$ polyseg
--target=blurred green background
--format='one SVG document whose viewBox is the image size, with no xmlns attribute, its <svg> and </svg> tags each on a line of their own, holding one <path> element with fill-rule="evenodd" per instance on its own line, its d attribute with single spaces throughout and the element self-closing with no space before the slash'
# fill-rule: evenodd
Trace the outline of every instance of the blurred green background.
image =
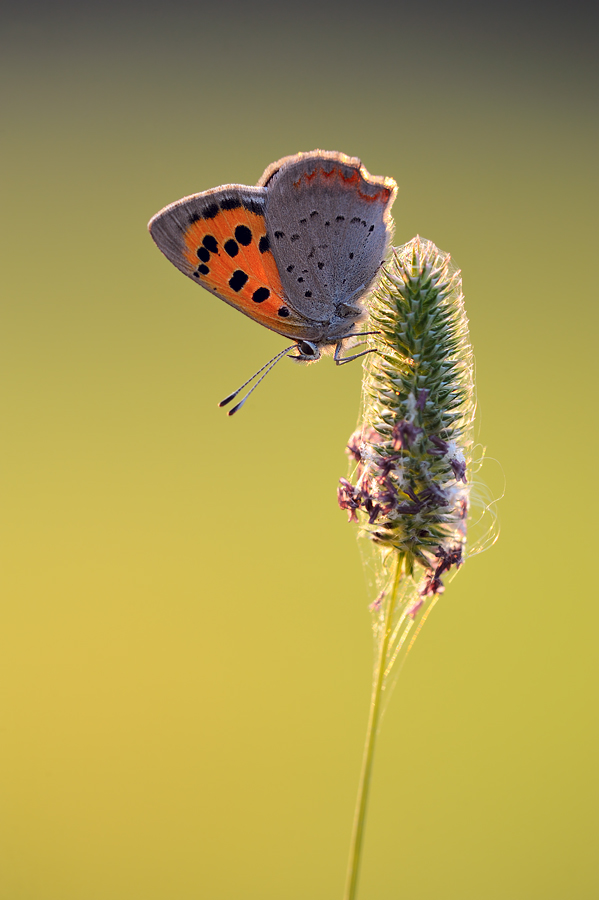
<svg viewBox="0 0 599 900">
<path fill-rule="evenodd" d="M 300 5 L 9 5 L 2 29 L 3 209 L 2 494 L 3 597 L 0 628 L 0 897 L 4 900 L 239 900 L 328 900 L 341 897 L 370 688 L 371 641 L 367 594 L 354 532 L 335 503 L 336 480 L 347 472 L 344 445 L 358 417 L 361 367 L 279 365 L 239 416 L 228 419 L 216 403 L 282 346 L 282 341 L 183 278 L 156 250 L 145 229 L 151 214 L 180 196 L 228 182 L 255 183 L 266 165 L 285 154 L 321 147 L 360 156 L 371 173 L 397 179 L 396 244 L 419 234 L 433 240 L 462 267 L 478 373 L 479 439 L 497 463 L 484 467 L 500 502 L 501 537 L 493 550 L 471 559 L 441 599 L 408 660 L 382 723 L 359 900 L 560 900 L 598 897 L 595 545 L 593 506 L 596 400 L 590 389 L 597 329 L 596 258 L 597 89 L 590 8 L 509 4 L 498 7 L 319 3 Z"/>
</svg>

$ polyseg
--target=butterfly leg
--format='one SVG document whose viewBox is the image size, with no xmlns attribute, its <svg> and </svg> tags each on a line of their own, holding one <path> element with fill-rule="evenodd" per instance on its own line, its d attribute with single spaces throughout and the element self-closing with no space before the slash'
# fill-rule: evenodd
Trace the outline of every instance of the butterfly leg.
<svg viewBox="0 0 599 900">
<path fill-rule="evenodd" d="M 367 332 L 351 333 L 347 336 L 349 337 L 356 337 L 381 334 L 381 332 L 379 331 L 369 331 L 371 332 Z"/>
<path fill-rule="evenodd" d="M 374 348 L 369 349 L 347 357 L 341 357 L 340 354 L 342 352 L 343 346 L 342 342 L 338 342 L 335 349 L 334 358 L 335 363 L 339 366 L 345 364 L 372 352 L 376 352 Z"/>
</svg>

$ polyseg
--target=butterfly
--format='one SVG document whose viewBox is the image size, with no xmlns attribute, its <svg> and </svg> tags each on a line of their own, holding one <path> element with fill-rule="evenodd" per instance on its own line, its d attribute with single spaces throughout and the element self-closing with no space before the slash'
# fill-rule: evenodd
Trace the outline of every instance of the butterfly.
<svg viewBox="0 0 599 900">
<path fill-rule="evenodd" d="M 344 342 L 361 334 L 355 328 L 367 316 L 363 301 L 376 280 L 392 234 L 390 210 L 398 190 L 394 179 L 371 176 L 358 159 L 336 152 L 318 150 L 287 156 L 268 166 L 256 186 L 229 184 L 183 198 L 159 211 L 149 222 L 149 232 L 162 253 L 190 279 L 265 327 L 295 342 L 281 351 L 220 405 L 225 405 L 258 376 L 262 376 L 228 415 L 237 411 L 257 385 L 283 356 L 295 349 L 294 359 L 306 362 L 318 360 L 324 350 L 334 350 L 334 360 L 339 366 L 370 351 L 342 357 Z"/>
</svg>

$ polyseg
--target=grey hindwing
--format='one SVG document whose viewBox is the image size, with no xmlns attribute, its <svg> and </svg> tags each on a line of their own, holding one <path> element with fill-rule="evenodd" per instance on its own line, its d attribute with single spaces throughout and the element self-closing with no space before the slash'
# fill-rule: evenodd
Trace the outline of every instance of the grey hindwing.
<svg viewBox="0 0 599 900">
<path fill-rule="evenodd" d="M 276 170 L 267 183 L 266 206 L 266 222 L 269 239 L 287 298 L 297 311 L 315 321 L 328 323 L 345 319 L 348 327 L 361 313 L 352 310 L 374 281 L 385 255 L 390 235 L 389 211 L 395 192 L 381 191 L 386 179 L 365 180 L 359 159 L 341 159 L 309 154 Z"/>
</svg>

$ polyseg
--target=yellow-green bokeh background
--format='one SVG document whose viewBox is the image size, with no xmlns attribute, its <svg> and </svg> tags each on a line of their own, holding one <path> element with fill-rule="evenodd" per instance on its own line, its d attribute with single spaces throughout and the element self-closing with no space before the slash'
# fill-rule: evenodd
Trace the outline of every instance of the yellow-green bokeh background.
<svg viewBox="0 0 599 900">
<path fill-rule="evenodd" d="M 420 233 L 451 253 L 462 268 L 477 364 L 481 441 L 506 475 L 498 545 L 469 562 L 442 598 L 403 670 L 380 735 L 359 900 L 590 900 L 599 894 L 596 852 L 597 794 L 595 519 L 596 398 L 590 387 L 596 344 L 596 116 L 589 25 L 556 7 L 411 8 L 376 4 L 179 6 L 34 8 L 7 16 L 2 60 L 3 128 L 3 593 L 0 629 L 0 900 L 330 900 L 341 895 L 368 703 L 371 657 L 368 600 L 353 532 L 335 503 L 336 480 L 347 471 L 343 449 L 358 414 L 360 367 L 280 365 L 240 415 L 229 420 L 215 403 L 281 347 L 281 340 L 194 287 L 160 256 L 144 229 L 148 218 L 168 201 L 229 181 L 253 184 L 267 164 L 288 153 L 322 147 L 360 156 L 372 174 L 394 176 L 401 187 L 395 210 L 397 244 Z M 489 476 L 498 494 L 504 477 L 490 466 Z"/>
</svg>

